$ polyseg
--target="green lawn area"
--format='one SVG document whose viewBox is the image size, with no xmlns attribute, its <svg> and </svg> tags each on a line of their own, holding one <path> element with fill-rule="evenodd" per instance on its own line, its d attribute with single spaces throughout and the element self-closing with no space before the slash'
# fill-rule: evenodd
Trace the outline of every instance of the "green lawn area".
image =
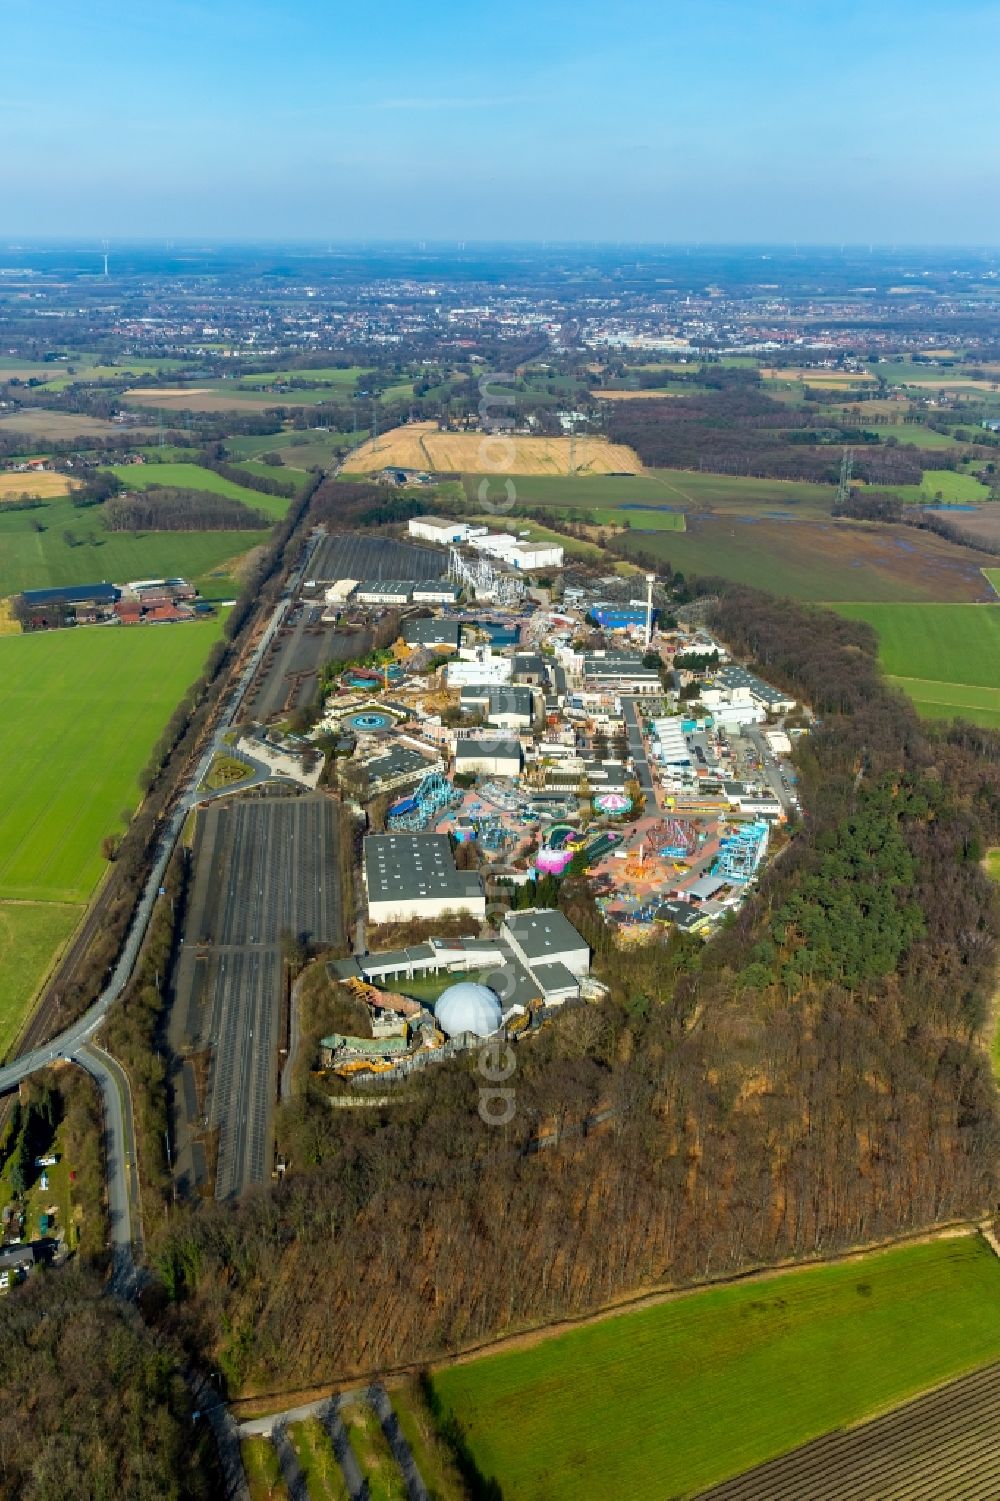
<svg viewBox="0 0 1000 1501">
<path fill-rule="evenodd" d="M 985 725 L 1000 724 L 1000 605 L 900 604 L 847 604 L 835 606 L 841 614 L 870 623 L 879 635 L 880 657 L 888 677 L 912 698 L 920 712 L 933 718 L 957 715 Z"/>
<path fill-rule="evenodd" d="M 922 605 L 843 603 L 836 606 L 839 613 L 869 622 L 879 634 L 880 654 L 886 671 L 889 675 L 987 687 L 1000 690 L 1000 607 L 993 605 L 926 604 Z"/>
<path fill-rule="evenodd" d="M 145 489 L 152 485 L 159 485 L 205 491 L 222 495 L 241 501 L 248 506 L 276 518 L 284 517 L 290 501 L 282 497 L 270 496 L 235 483 L 194 463 L 158 463 L 142 465 L 124 465 L 110 466 L 111 471 L 131 490 Z"/>
<path fill-rule="evenodd" d="M 93 627 L 0 638 L 0 721 L 16 729 L 0 762 L 0 898 L 65 903 L 86 902 L 104 867 L 99 847 L 102 837 L 121 828 L 121 809 L 135 806 L 139 796 L 137 778 L 163 728 L 187 687 L 198 677 L 209 650 L 221 631 L 220 618 L 178 625 L 124 629 Z"/>
<path fill-rule="evenodd" d="M 288 1436 L 298 1458 L 308 1493 L 309 1501 L 348 1501 L 348 1491 L 331 1443 L 321 1423 L 313 1417 L 303 1422 L 288 1425 Z"/>
<path fill-rule="evenodd" d="M 0 512 L 0 599 L 26 589 L 104 580 L 120 582 L 143 577 L 182 576 L 194 581 L 267 540 L 270 531 L 166 532 L 126 533 L 106 531 L 102 526 L 101 507 L 75 508 L 69 498 L 60 498 L 32 511 Z M 46 528 L 42 533 L 35 530 L 37 522 Z"/>
<path fill-rule="evenodd" d="M 900 498 L 913 503 L 937 502 L 944 504 L 980 504 L 989 502 L 989 489 L 973 474 L 947 470 L 924 470 L 920 486 L 893 486 L 894 491 Z"/>
<path fill-rule="evenodd" d="M 958 449 L 963 450 L 968 446 L 948 433 L 943 433 L 922 424 L 907 423 L 901 425 L 893 433 L 898 437 L 901 443 L 912 443 L 923 449 Z"/>
<path fill-rule="evenodd" d="M 280 484 L 293 486 L 299 495 L 312 478 L 305 471 L 285 465 L 275 466 L 256 460 L 249 459 L 238 461 L 238 468 L 253 476 L 268 480 L 275 480 Z M 254 492 L 260 494 L 260 498 L 266 500 L 271 499 L 258 492 Z M 289 502 L 283 501 L 286 506 Z M 290 450 L 294 453 L 298 450 Z"/>
<path fill-rule="evenodd" d="M 4 1057 L 13 1044 L 27 1015 L 29 1007 L 53 960 L 75 929 L 82 915 L 83 905 L 53 902 L 14 902 L 0 900 L 0 1058 Z"/>
<path fill-rule="evenodd" d="M 595 525 L 625 527 L 638 531 L 660 530 L 682 532 L 686 530 L 686 517 L 682 510 L 674 510 L 632 503 L 627 507 L 596 507 L 586 513 L 587 522 Z M 552 511 L 558 510 L 565 517 L 570 508 L 552 506 Z"/>
<path fill-rule="evenodd" d="M 371 370 L 365 367 L 351 367 L 345 368 L 326 367 L 317 369 L 273 370 L 239 377 L 239 384 L 250 388 L 265 386 L 280 382 L 297 381 L 316 386 L 327 386 L 353 389 L 359 376 L 370 374 Z"/>
<path fill-rule="evenodd" d="M 288 1501 L 288 1491 L 282 1479 L 276 1451 L 269 1438 L 262 1436 L 254 1436 L 241 1440 L 241 1450 L 251 1501 Z"/>
<path fill-rule="evenodd" d="M 690 1495 L 836 1428 L 858 1421 L 1000 1356 L 1000 1263 L 980 1240 L 971 1237 L 876 1253 L 859 1260 L 693 1294 L 646 1310 L 623 1314 L 522 1349 L 439 1370 L 432 1377 L 437 1396 L 461 1424 L 481 1473 L 499 1482 L 506 1501 L 616 1501 L 658 1501 Z"/>
<path fill-rule="evenodd" d="M 610 506 L 616 508 L 633 503 L 653 507 L 660 505 L 745 511 L 751 514 L 792 511 L 796 514 L 829 515 L 834 495 L 834 487 L 804 482 L 768 480 L 695 471 L 659 469 L 632 476 L 515 476 L 514 481 L 519 501 L 537 504 L 554 504 L 582 510 Z M 474 500 L 481 476 L 466 475 L 466 493 Z"/>
</svg>

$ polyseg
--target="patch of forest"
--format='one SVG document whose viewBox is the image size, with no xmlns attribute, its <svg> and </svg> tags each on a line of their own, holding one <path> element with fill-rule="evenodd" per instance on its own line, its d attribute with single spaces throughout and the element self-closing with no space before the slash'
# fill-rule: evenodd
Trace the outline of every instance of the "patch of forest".
<svg viewBox="0 0 1000 1501">
<path fill-rule="evenodd" d="M 274 520 L 235 498 L 206 491 L 151 485 L 144 490 L 111 497 L 104 505 L 103 518 L 106 528 L 111 531 L 204 531 L 268 529 Z"/>
<path fill-rule="evenodd" d="M 593 946 L 595 969 L 612 988 L 604 1004 L 572 1008 L 515 1053 L 515 1115 L 505 1127 L 484 1124 L 474 1057 L 422 1073 L 389 1105 L 335 1112 L 315 1084 L 284 1112 L 280 1130 L 291 1164 L 285 1178 L 230 1207 L 205 1203 L 176 1214 L 155 1250 L 171 1328 L 197 1356 L 222 1368 L 232 1388 L 288 1388 L 428 1358 L 529 1323 L 587 1310 L 652 1282 L 690 1282 L 791 1256 L 812 1255 L 986 1211 L 996 1201 L 999 1128 L 996 1091 L 979 1038 L 993 985 L 998 929 L 997 898 L 979 866 L 983 845 L 1000 841 L 1000 736 L 967 726 L 927 727 L 880 676 L 871 629 L 801 605 L 721 584 L 713 624 L 738 653 L 816 709 L 823 722 L 799 753 L 805 820 L 739 915 L 708 945 L 674 934 L 648 948 L 616 949 L 584 879 L 564 880 L 559 903 Z"/>
<path fill-rule="evenodd" d="M 133 1313 L 108 1298 L 99 1279 L 77 1264 L 55 1274 L 38 1273 L 0 1305 L 0 1383 L 5 1397 L 0 1409 L 0 1498 L 21 1501 L 48 1501 L 71 1496 L 127 1496 L 132 1501 L 197 1501 L 221 1494 L 211 1442 L 205 1424 L 192 1425 L 192 1403 L 173 1359 Z"/>
<path fill-rule="evenodd" d="M 646 466 L 693 469 L 769 478 L 835 483 L 839 474 L 842 443 L 855 444 L 854 471 L 857 478 L 876 485 L 920 484 L 924 467 L 931 467 L 931 459 L 915 447 L 865 428 L 817 427 L 817 412 L 773 400 L 755 384 L 745 381 L 677 398 L 614 401 L 606 421 L 609 440 L 633 447 Z M 932 463 L 946 462 L 948 456 L 936 456 Z"/>
</svg>

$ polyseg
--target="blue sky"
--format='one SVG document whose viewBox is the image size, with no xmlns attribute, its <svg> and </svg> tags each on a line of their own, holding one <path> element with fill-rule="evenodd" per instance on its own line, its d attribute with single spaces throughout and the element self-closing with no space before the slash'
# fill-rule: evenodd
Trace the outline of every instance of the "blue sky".
<svg viewBox="0 0 1000 1501">
<path fill-rule="evenodd" d="M 1000 5 L 956 0 L 947 8 L 921 0 L 615 0 L 533 0 L 346 3 L 342 0 L 131 0 L 52 0 L 33 5 L 0 0 L 0 38 L 5 59 L 0 93 L 0 236 L 535 240 L 1000 243 Z"/>
</svg>

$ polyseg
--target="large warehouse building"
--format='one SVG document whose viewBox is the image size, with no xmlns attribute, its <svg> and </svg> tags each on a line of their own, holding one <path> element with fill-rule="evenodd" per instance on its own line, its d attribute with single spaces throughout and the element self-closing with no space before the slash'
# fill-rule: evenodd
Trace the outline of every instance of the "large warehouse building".
<svg viewBox="0 0 1000 1501">
<path fill-rule="evenodd" d="M 364 841 L 364 877 L 368 902 L 368 916 L 371 923 L 438 918 L 447 913 L 461 913 L 484 918 L 487 910 L 481 877 L 475 872 L 459 871 L 455 865 L 448 837 L 442 833 L 368 835 Z"/>
</svg>

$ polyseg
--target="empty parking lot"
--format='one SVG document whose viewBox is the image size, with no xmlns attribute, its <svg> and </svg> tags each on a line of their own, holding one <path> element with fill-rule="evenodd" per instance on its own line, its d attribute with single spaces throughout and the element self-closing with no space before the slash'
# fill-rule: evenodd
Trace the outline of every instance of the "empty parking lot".
<svg viewBox="0 0 1000 1501">
<path fill-rule="evenodd" d="M 190 893 L 169 1024 L 176 1174 L 181 1192 L 205 1192 L 215 1156 L 215 1195 L 223 1199 L 267 1178 L 271 1165 L 271 1121 L 275 1097 L 283 994 L 282 939 L 292 934 L 318 946 L 336 942 L 342 933 L 336 805 L 321 796 L 267 797 L 214 803 L 199 813 L 192 858 Z"/>
</svg>

